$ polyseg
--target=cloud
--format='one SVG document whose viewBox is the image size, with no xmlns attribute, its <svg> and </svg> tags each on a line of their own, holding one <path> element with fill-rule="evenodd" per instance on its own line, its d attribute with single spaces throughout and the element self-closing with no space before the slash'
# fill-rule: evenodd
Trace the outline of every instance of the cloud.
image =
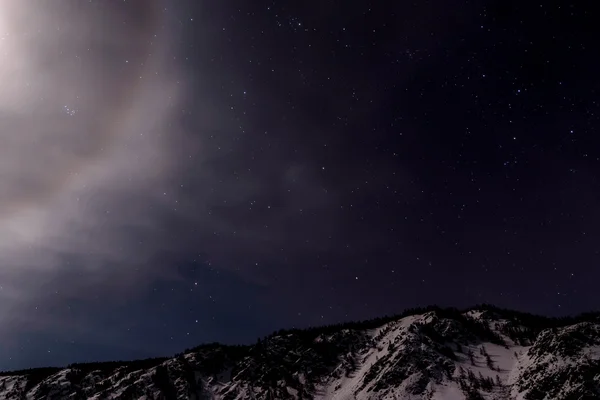
<svg viewBox="0 0 600 400">
<path fill-rule="evenodd" d="M 197 26 L 194 54 L 201 54 L 189 71 L 174 34 L 182 27 L 156 0 L 116 2 L 87 2 L 60 0 L 39 4 L 14 0 L 0 4 L 0 53 L 6 62 L 0 63 L 0 79 L 8 85 L 0 94 L 0 320 L 7 321 L 4 337 L 21 329 L 93 330 L 89 315 L 71 313 L 73 304 L 89 304 L 89 310 L 101 308 L 108 314 L 121 304 L 137 300 L 156 280 L 184 282 L 178 264 L 197 257 L 261 288 L 287 276 L 310 275 L 310 268 L 320 268 L 321 260 L 336 256 L 353 257 L 349 249 L 381 246 L 381 232 L 350 230 L 348 220 L 350 203 L 386 189 L 385 178 L 371 177 L 352 167 L 352 154 L 330 162 L 329 146 L 316 156 L 314 143 L 306 143 L 305 131 L 319 129 L 300 119 L 279 120 L 286 94 L 275 91 L 258 96 L 250 118 L 241 123 L 231 111 L 231 97 L 223 89 L 224 83 L 239 78 L 243 70 L 221 71 L 208 62 L 220 47 L 216 34 L 223 29 L 207 20 Z M 359 181 L 369 181 L 369 191 L 355 187 Z M 319 159 L 337 169 L 324 171 Z M 249 87 L 248 96 L 262 88 Z M 105 332 L 112 323 L 102 325 Z M 92 319 L 103 321 L 99 314 Z"/>
<path fill-rule="evenodd" d="M 181 129 L 177 124 L 177 113 L 184 95 L 185 77 L 179 68 L 168 63 L 170 55 L 168 26 L 163 23 L 156 1 L 130 2 L 118 5 L 98 2 L 83 3 L 65 0 L 42 4 L 13 0 L 0 4 L 0 77 L 3 87 L 0 97 L 1 144 L 0 153 L 0 318 L 27 325 L 33 319 L 22 310 L 55 299 L 92 298 L 102 292 L 127 293 L 160 275 L 177 277 L 164 268 L 143 268 L 156 252 L 161 252 L 161 216 L 172 207 L 166 195 L 167 183 L 176 170 L 172 150 Z"/>
</svg>

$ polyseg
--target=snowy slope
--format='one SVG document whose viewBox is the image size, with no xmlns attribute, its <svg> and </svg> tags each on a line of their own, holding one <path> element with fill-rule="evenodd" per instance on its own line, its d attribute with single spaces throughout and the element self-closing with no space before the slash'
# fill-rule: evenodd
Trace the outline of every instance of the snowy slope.
<svg viewBox="0 0 600 400">
<path fill-rule="evenodd" d="M 280 331 L 251 346 L 204 345 L 169 359 L 144 360 L 130 363 L 105 363 L 74 365 L 69 368 L 24 371 L 0 375 L 0 399 L 205 399 L 228 400 L 256 399 L 421 400 L 596 399 L 600 399 L 600 318 L 595 314 L 559 321 L 488 307 L 465 311 L 434 309 L 415 311 L 393 318 L 306 330 Z"/>
</svg>

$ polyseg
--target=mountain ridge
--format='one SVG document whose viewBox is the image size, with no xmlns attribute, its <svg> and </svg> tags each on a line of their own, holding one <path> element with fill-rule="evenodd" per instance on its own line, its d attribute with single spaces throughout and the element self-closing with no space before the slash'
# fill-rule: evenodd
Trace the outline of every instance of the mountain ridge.
<svg viewBox="0 0 600 400">
<path fill-rule="evenodd" d="M 187 349 L 171 358 L 165 357 L 142 360 L 71 364 L 64 368 L 42 368 L 0 373 L 0 399 L 220 399 L 224 400 L 251 399 L 426 399 L 430 400 L 481 399 L 497 400 L 512 399 L 600 399 L 600 312 L 590 312 L 571 317 L 545 317 L 483 304 L 463 310 L 433 306 L 406 310 L 398 315 L 303 329 L 281 329 L 259 339 L 252 345 L 205 344 Z"/>
</svg>

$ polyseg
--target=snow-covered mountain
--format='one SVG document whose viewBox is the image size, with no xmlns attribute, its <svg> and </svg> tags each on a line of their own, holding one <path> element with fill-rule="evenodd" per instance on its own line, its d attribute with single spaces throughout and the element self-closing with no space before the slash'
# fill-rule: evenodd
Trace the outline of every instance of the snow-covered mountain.
<svg viewBox="0 0 600 400">
<path fill-rule="evenodd" d="M 431 308 L 408 311 L 399 316 L 311 329 L 279 331 L 250 346 L 203 345 L 184 352 L 170 359 L 154 359 L 131 362 L 101 363 L 72 365 L 65 369 L 47 368 L 0 374 L 0 399 L 209 399 L 230 400 L 253 399 L 321 399 L 354 400 L 397 399 L 401 400 L 526 399 L 600 399 L 600 314 L 588 314 L 573 318 L 552 319 L 486 306 L 465 310 Z"/>
</svg>

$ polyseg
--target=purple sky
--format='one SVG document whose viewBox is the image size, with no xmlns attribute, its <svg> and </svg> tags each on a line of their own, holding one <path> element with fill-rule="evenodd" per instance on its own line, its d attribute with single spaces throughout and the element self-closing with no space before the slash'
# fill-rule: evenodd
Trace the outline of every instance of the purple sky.
<svg viewBox="0 0 600 400">
<path fill-rule="evenodd" d="M 129 0 L 125 2 L 4 0 L 0 10 L 0 369 L 167 355 L 207 341 L 249 342 L 276 329 L 375 317 L 429 304 L 464 307 L 483 302 L 546 315 L 563 315 L 598 309 L 599 170 L 597 44 L 587 33 L 595 23 L 583 5 L 567 8 L 488 1 L 449 6 L 444 1 L 405 5 L 392 1 L 347 3 L 340 9 L 323 2 Z"/>
</svg>

